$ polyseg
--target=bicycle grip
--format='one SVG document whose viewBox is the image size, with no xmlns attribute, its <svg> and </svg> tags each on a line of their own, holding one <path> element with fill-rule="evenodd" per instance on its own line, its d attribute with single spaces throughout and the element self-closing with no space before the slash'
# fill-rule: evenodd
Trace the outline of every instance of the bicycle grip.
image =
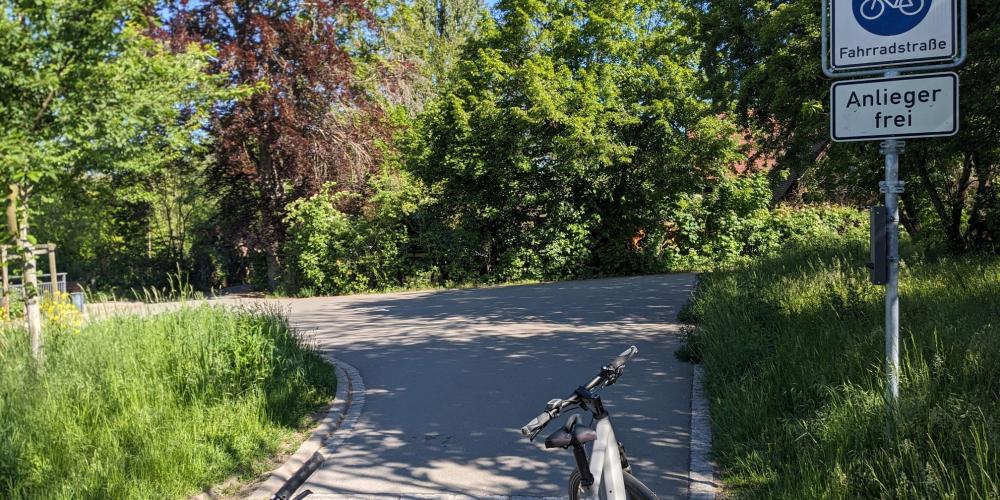
<svg viewBox="0 0 1000 500">
<path fill-rule="evenodd" d="M 621 368 L 636 354 L 637 354 L 638 350 L 635 346 L 630 346 L 627 350 L 623 352 L 616 358 L 608 365 L 617 370 Z"/>
<path fill-rule="evenodd" d="M 520 429 L 523 436 L 531 436 L 546 425 L 552 418 L 548 412 L 543 412 L 529 422 L 529 423 Z"/>
</svg>

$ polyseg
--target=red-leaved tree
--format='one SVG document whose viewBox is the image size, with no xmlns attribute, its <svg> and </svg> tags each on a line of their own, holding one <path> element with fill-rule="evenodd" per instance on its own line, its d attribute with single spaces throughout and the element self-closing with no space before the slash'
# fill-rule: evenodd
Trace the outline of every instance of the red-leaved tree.
<svg viewBox="0 0 1000 500">
<path fill-rule="evenodd" d="M 212 45 L 218 49 L 218 60 L 213 70 L 230 75 L 232 84 L 250 87 L 254 91 L 247 97 L 220 107 L 211 126 L 217 145 L 217 162 L 214 181 L 221 194 L 225 232 L 238 253 L 260 252 L 266 255 L 268 284 L 273 290 L 281 274 L 281 249 L 285 236 L 283 221 L 288 202 L 316 193 L 326 182 L 335 182 L 339 189 L 364 193 L 368 177 L 381 163 L 380 145 L 391 133 L 383 106 L 373 95 L 379 84 L 363 86 L 356 76 L 356 66 L 344 44 L 361 30 L 372 32 L 375 19 L 362 0 L 315 0 L 293 1 L 241 0 L 172 0 L 158 10 L 167 21 L 159 33 L 178 47 L 194 42 Z"/>
</svg>

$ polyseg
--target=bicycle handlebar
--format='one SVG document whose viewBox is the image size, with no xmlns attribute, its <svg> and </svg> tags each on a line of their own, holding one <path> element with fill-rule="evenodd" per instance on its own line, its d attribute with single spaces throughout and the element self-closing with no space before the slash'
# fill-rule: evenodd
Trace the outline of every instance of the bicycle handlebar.
<svg viewBox="0 0 1000 500">
<path fill-rule="evenodd" d="M 551 402 L 548 409 L 537 416 L 520 429 L 522 434 L 532 440 L 552 419 L 557 418 L 564 409 L 578 402 L 579 396 L 575 393 L 567 398 Z M 638 350 L 635 346 L 630 346 L 610 363 L 602 368 L 601 373 L 584 386 L 588 391 L 614 382 L 621 374 L 625 365 L 637 354 Z"/>
</svg>

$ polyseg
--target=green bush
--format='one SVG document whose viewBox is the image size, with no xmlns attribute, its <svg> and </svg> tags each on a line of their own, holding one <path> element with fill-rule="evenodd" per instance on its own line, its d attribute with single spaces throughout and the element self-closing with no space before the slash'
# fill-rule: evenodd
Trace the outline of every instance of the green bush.
<svg viewBox="0 0 1000 500">
<path fill-rule="evenodd" d="M 867 243 L 863 238 L 814 239 L 810 232 L 796 233 L 802 243 L 772 257 L 759 259 L 730 271 L 706 273 L 686 314 L 698 324 L 690 356 L 704 360 L 715 438 L 715 453 L 730 493 L 737 498 L 997 498 L 1000 494 L 1000 312 L 1000 259 L 993 257 L 931 258 L 911 250 L 904 254 L 901 291 L 902 386 L 898 414 L 891 420 L 883 401 L 883 288 L 867 283 Z M 796 212 L 790 216 L 796 229 L 809 212 Z M 887 439 L 888 422 L 894 422 L 895 438 Z"/>
<path fill-rule="evenodd" d="M 680 197 L 672 212 L 664 216 L 665 223 L 651 232 L 645 250 L 648 261 L 643 268 L 660 271 L 687 270 L 706 270 L 749 262 L 757 257 L 771 255 L 789 245 L 804 242 L 845 237 L 857 237 L 867 233 L 867 215 L 855 208 L 832 205 L 816 205 L 801 207 L 780 206 L 775 208 L 770 207 L 771 193 L 766 175 L 756 174 L 720 180 L 708 194 L 688 194 Z"/>
<path fill-rule="evenodd" d="M 303 418 L 329 401 L 335 384 L 331 367 L 302 345 L 279 315 L 266 311 L 230 311 L 205 306 L 146 317 L 120 317 L 87 325 L 79 332 L 49 336 L 45 362 L 38 366 L 30 356 L 23 330 L 0 332 L 0 498 L 181 498 L 236 473 L 244 477 L 261 472 L 267 460 L 304 422 Z"/>
<path fill-rule="evenodd" d="M 468 207 L 456 213 L 442 213 L 443 207 L 422 185 L 405 176 L 380 178 L 372 202 L 354 215 L 342 207 L 356 208 L 357 199 L 329 187 L 320 194 L 291 203 L 287 219 L 288 227 L 286 292 L 300 295 L 357 293 L 433 285 L 444 286 L 515 281 L 576 279 L 608 275 L 712 269 L 731 266 L 774 253 L 793 243 L 866 234 L 868 217 L 858 209 L 829 205 L 770 208 L 771 192 L 765 175 L 746 175 L 719 179 L 708 193 L 681 195 L 670 210 L 659 215 L 660 224 L 639 230 L 643 237 L 633 244 L 628 238 L 609 239 L 608 234 L 598 238 L 594 233 L 599 218 L 587 217 L 584 210 L 562 200 L 539 222 L 520 226 L 496 224 L 494 211 Z"/>
<path fill-rule="evenodd" d="M 406 285 L 414 275 L 407 218 L 418 208 L 420 190 L 404 177 L 396 178 L 386 176 L 377 183 L 377 191 L 360 213 L 353 215 L 339 207 L 360 203 L 355 195 L 335 191 L 335 186 L 329 185 L 317 195 L 295 201 L 290 205 L 286 219 L 288 236 L 285 251 L 289 269 L 285 282 L 290 292 L 314 294 L 344 294 L 393 289 Z"/>
</svg>

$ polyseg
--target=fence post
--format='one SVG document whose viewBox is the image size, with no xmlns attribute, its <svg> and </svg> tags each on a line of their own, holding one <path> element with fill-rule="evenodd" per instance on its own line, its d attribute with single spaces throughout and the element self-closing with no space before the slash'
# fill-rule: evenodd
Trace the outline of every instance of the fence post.
<svg viewBox="0 0 1000 500">
<path fill-rule="evenodd" d="M 48 243 L 47 247 L 48 255 L 51 289 L 52 296 L 55 297 L 59 291 L 58 284 L 58 275 L 56 267 L 56 257 L 55 253 L 56 245 L 52 243 Z"/>
<path fill-rule="evenodd" d="M 3 246 L 0 250 L 0 264 L 2 264 L 2 302 L 4 320 L 10 320 L 10 292 L 8 268 L 8 257 L 7 246 Z"/>
</svg>

